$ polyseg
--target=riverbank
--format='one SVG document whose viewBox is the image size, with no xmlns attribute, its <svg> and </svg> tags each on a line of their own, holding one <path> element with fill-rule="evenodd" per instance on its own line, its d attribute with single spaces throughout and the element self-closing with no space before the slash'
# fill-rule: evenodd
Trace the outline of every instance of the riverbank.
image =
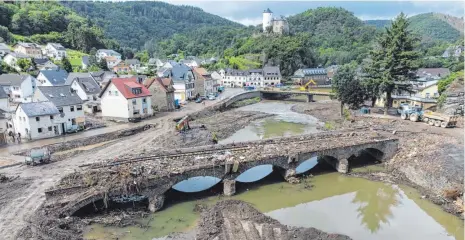
<svg viewBox="0 0 465 240">
<path fill-rule="evenodd" d="M 442 206 L 444 210 L 463 218 L 463 197 L 464 181 L 463 177 L 464 167 L 464 143 L 463 128 L 442 128 L 432 127 L 421 122 L 404 121 L 399 118 L 385 118 L 372 114 L 365 116 L 358 116 L 354 111 L 347 119 L 340 119 L 340 104 L 336 101 L 327 101 L 308 104 L 298 104 L 293 107 L 293 111 L 311 115 L 325 122 L 325 131 L 365 128 L 368 134 L 372 132 L 387 132 L 395 135 L 399 140 L 399 148 L 395 157 L 386 163 L 386 176 L 368 174 L 364 176 L 370 179 L 409 185 L 421 191 L 423 195 L 433 202 Z"/>
</svg>

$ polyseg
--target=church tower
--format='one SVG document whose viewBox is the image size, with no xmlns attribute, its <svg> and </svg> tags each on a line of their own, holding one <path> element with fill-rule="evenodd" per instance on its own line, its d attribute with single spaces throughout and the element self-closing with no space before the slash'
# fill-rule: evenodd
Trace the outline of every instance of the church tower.
<svg viewBox="0 0 465 240">
<path fill-rule="evenodd" d="M 272 13 L 270 9 L 269 8 L 263 12 L 263 32 L 266 32 L 266 28 L 270 26 L 272 26 Z"/>
</svg>

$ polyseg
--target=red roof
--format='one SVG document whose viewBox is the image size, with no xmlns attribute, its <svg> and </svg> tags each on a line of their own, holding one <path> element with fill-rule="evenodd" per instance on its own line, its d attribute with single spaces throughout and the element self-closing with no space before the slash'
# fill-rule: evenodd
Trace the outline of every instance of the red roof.
<svg viewBox="0 0 465 240">
<path fill-rule="evenodd" d="M 137 78 L 135 77 L 131 77 L 133 78 L 112 78 L 109 82 L 105 87 L 102 92 L 103 93 L 110 84 L 111 83 L 113 83 L 118 90 L 119 90 L 126 99 L 137 98 L 142 97 L 151 96 L 151 94 L 149 90 L 143 85 L 137 82 Z M 134 88 L 141 88 L 141 93 L 137 94 L 134 94 L 132 90 Z"/>
</svg>

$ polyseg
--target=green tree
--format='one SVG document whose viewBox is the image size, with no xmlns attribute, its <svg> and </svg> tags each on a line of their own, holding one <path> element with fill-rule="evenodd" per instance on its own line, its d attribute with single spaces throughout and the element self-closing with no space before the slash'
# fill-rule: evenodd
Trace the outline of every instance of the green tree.
<svg viewBox="0 0 465 240">
<path fill-rule="evenodd" d="M 108 68 L 108 66 L 106 60 L 103 58 L 98 62 L 98 67 L 103 70 L 106 71 L 110 70 Z"/>
<path fill-rule="evenodd" d="M 344 105 L 346 105 L 353 109 L 357 108 L 362 105 L 366 97 L 365 90 L 361 82 L 358 78 L 356 72 L 355 66 L 346 64 L 339 68 L 337 72 L 333 77 L 332 84 L 333 92 L 335 92 L 337 98 L 341 103 L 341 116 L 343 116 L 343 111 Z"/>
<path fill-rule="evenodd" d="M 19 59 L 16 63 L 20 68 L 22 72 L 26 72 L 27 71 L 32 67 L 32 63 L 30 59 L 22 58 L 23 59 Z"/>
<path fill-rule="evenodd" d="M 68 73 L 73 72 L 73 68 L 69 60 L 67 59 L 69 58 L 64 57 L 61 61 L 61 66 L 64 70 L 68 72 Z"/>
<path fill-rule="evenodd" d="M 376 94 L 378 97 L 381 93 L 385 94 L 385 115 L 387 113 L 388 108 L 392 106 L 392 94 L 396 92 L 405 91 L 410 91 L 410 85 L 407 81 L 416 79 L 415 73 L 417 69 L 418 54 L 415 50 L 416 44 L 419 41 L 412 35 L 408 29 L 409 23 L 405 15 L 402 12 L 391 24 L 377 41 L 378 43 L 377 49 L 371 52 L 371 63 L 368 67 L 368 71 L 366 72 L 367 78 L 371 80 L 370 86 L 374 89 L 379 90 Z"/>
</svg>

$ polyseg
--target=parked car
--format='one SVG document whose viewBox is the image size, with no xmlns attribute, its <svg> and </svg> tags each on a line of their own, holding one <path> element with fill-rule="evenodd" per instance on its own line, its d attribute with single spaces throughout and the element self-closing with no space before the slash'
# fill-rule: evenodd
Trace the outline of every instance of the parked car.
<svg viewBox="0 0 465 240">
<path fill-rule="evenodd" d="M 214 94 L 210 94 L 209 96 L 208 94 L 208 100 L 215 100 L 216 98 Z"/>
<path fill-rule="evenodd" d="M 204 100 L 200 97 L 196 99 L 195 102 L 198 103 L 202 103 L 203 101 Z"/>
</svg>

